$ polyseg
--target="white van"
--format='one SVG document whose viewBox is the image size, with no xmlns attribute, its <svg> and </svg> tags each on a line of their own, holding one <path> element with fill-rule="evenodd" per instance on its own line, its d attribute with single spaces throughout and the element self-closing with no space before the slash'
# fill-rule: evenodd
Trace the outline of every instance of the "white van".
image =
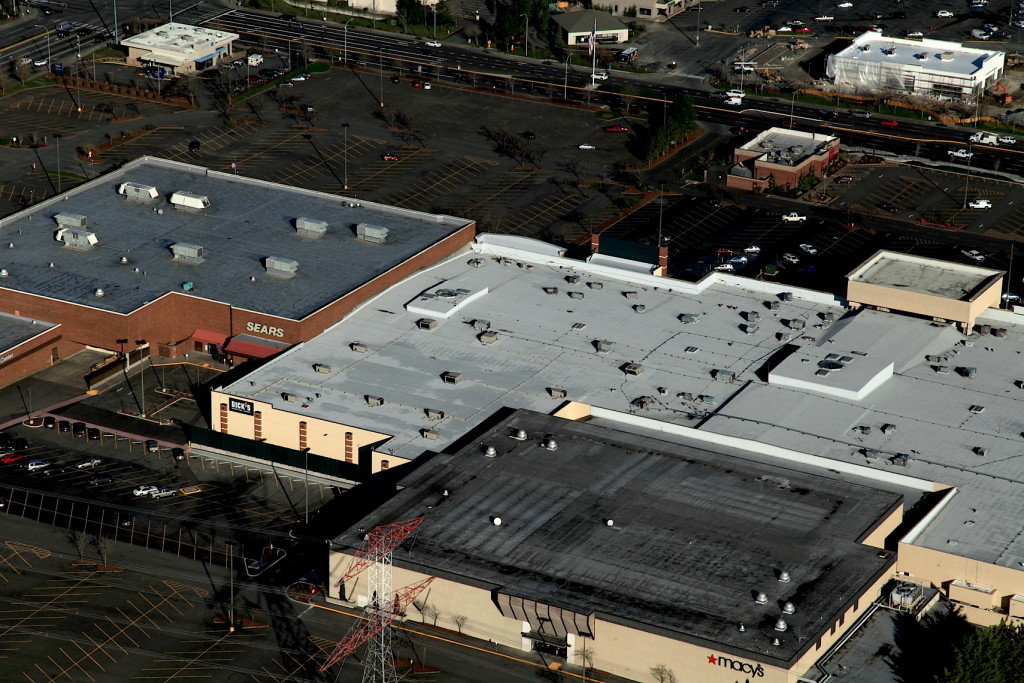
<svg viewBox="0 0 1024 683">
<path fill-rule="evenodd" d="M 743 103 L 743 99 L 740 97 L 728 97 L 724 102 L 724 104 L 728 105 L 741 106 Z"/>
<path fill-rule="evenodd" d="M 30 472 L 41 470 L 47 468 L 50 464 L 49 462 L 42 460 L 33 460 L 27 463 L 27 470 Z"/>
<path fill-rule="evenodd" d="M 970 142 L 974 144 L 983 144 L 993 146 L 998 146 L 999 142 L 998 136 L 992 133 L 978 132 L 970 136 Z"/>
</svg>

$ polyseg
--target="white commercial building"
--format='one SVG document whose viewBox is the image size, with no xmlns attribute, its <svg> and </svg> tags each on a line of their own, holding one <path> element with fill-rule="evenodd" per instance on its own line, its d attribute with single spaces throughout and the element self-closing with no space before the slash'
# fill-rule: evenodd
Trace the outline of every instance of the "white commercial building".
<svg viewBox="0 0 1024 683">
<path fill-rule="evenodd" d="M 987 86 L 997 81 L 1003 75 L 1005 55 L 1001 50 L 968 48 L 953 42 L 927 39 L 917 40 L 893 38 L 869 31 L 856 38 L 851 45 L 827 58 L 826 73 L 842 91 L 863 94 L 890 91 L 945 100 L 971 100 L 982 94 Z"/>
<path fill-rule="evenodd" d="M 165 69 L 170 76 L 194 73 L 230 60 L 232 55 L 232 43 L 239 38 L 238 34 L 172 22 L 122 40 L 120 44 L 128 49 L 127 64 L 137 66 L 152 66 Z"/>
</svg>

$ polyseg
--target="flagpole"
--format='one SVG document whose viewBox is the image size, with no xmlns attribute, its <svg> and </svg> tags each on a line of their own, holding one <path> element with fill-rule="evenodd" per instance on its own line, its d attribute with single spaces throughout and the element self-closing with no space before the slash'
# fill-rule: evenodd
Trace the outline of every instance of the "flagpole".
<svg viewBox="0 0 1024 683">
<path fill-rule="evenodd" d="M 592 31 L 589 40 L 589 46 L 592 59 L 592 75 L 590 84 L 592 88 L 595 82 L 594 80 L 594 76 L 596 72 L 596 20 L 595 18 Z"/>
</svg>

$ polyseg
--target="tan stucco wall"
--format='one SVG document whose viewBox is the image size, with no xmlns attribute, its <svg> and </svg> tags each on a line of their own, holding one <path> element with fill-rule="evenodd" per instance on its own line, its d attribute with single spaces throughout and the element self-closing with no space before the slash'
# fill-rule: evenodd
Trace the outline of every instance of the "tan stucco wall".
<svg viewBox="0 0 1024 683">
<path fill-rule="evenodd" d="M 994 624 L 1006 615 L 983 609 L 990 604 L 1001 610 L 1007 608 L 1011 595 L 1024 595 L 1024 571 L 905 543 L 899 545 L 898 570 L 906 574 L 908 580 L 942 589 L 951 598 L 963 601 L 964 605 L 974 605 L 980 609 L 965 610 L 965 614 L 975 623 L 983 623 L 994 618 Z M 950 582 L 959 580 L 976 585 L 996 589 L 990 599 L 978 591 L 950 590 Z"/>
<path fill-rule="evenodd" d="M 997 278 L 986 290 L 978 294 L 973 301 L 959 301 L 921 293 L 885 287 L 849 279 L 847 289 L 847 298 L 850 302 L 884 308 L 894 311 L 906 312 L 953 321 L 972 326 L 976 318 L 989 307 L 999 308 L 1001 293 L 1001 279 Z"/>
<path fill-rule="evenodd" d="M 552 413 L 553 416 L 569 420 L 582 420 L 591 417 L 591 406 L 580 402 L 570 401 Z"/>
<path fill-rule="evenodd" d="M 261 438 L 269 443 L 299 450 L 299 422 L 306 421 L 306 445 L 312 453 L 345 462 L 345 451 L 346 433 L 352 432 L 353 462 L 358 462 L 359 448 L 388 439 L 389 435 L 339 423 L 280 410 L 267 403 L 243 399 L 254 404 L 254 410 L 261 413 L 262 429 Z M 255 417 L 231 411 L 227 412 L 227 430 L 222 430 L 220 421 L 221 405 L 228 402 L 229 395 L 215 391 L 211 393 L 211 413 L 214 430 L 221 431 L 246 439 L 255 439 Z M 390 468 L 407 461 L 403 459 L 374 454 L 372 472 L 379 471 L 381 458 L 388 458 Z"/>
<path fill-rule="evenodd" d="M 903 519 L 903 510 L 902 506 L 897 506 L 887 518 L 883 520 L 860 541 L 865 545 L 878 548 L 884 548 L 884 541 L 899 525 Z"/>
</svg>

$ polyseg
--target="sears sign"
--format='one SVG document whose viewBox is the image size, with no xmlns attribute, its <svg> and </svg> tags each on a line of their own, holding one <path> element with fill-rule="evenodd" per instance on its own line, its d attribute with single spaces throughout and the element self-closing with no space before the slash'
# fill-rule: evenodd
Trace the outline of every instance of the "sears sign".
<svg viewBox="0 0 1024 683">
<path fill-rule="evenodd" d="M 229 398 L 229 411 L 240 413 L 250 416 L 254 416 L 254 404 L 251 402 L 242 400 L 235 398 Z"/>
</svg>

